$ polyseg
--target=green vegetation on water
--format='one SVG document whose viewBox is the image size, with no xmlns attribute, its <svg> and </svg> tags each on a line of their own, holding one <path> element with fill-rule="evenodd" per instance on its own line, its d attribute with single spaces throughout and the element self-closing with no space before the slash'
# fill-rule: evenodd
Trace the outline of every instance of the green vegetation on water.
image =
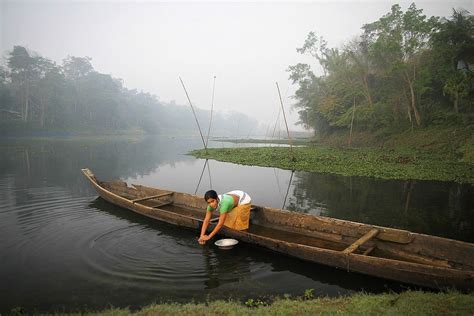
<svg viewBox="0 0 474 316">
<path fill-rule="evenodd" d="M 245 139 L 241 138 L 242 139 L 228 138 L 213 138 L 212 140 L 216 142 L 220 142 L 241 143 L 251 143 L 260 144 L 258 143 L 264 144 L 268 143 L 277 144 L 288 144 L 288 140 L 286 139 L 253 139 L 249 138 Z M 292 142 L 293 145 L 306 145 L 310 143 L 310 140 L 306 138 L 307 139 L 293 139 Z"/>
<path fill-rule="evenodd" d="M 265 147 L 261 148 L 234 148 L 208 149 L 208 154 L 203 150 L 195 150 L 189 153 L 199 158 L 210 158 L 222 161 L 250 165 L 282 168 L 282 169 L 339 174 L 345 176 L 365 176 L 386 179 L 406 179 L 451 181 L 474 184 L 474 165 L 466 162 L 457 162 L 450 160 L 445 156 L 426 152 L 419 152 L 407 150 L 403 151 L 382 150 L 373 148 L 369 149 L 342 149 L 319 146 L 313 147 L 297 147 L 292 149 L 296 161 L 292 161 L 289 157 L 289 148 Z"/>
<path fill-rule="evenodd" d="M 408 291 L 400 294 L 382 294 L 374 295 L 361 293 L 346 297 L 332 298 L 313 298 L 307 295 L 297 299 L 289 298 L 276 299 L 271 303 L 259 300 L 249 300 L 244 303 L 233 301 L 215 301 L 197 304 L 193 303 L 182 304 L 174 303 L 154 304 L 133 312 L 128 309 L 113 308 L 99 312 L 88 312 L 89 315 L 253 315 L 368 315 L 472 315 L 474 311 L 474 294 L 462 294 L 454 292 L 442 293 L 428 293 L 417 291 Z M 12 314 L 21 312 L 20 308 L 14 310 Z"/>
<path fill-rule="evenodd" d="M 474 148 L 472 132 L 468 129 L 458 130 L 451 128 L 442 129 L 438 128 L 398 134 L 380 141 L 366 135 L 357 134 L 355 138 L 358 148 L 341 147 L 341 139 L 347 137 L 337 138 L 334 134 L 323 143 L 313 144 L 307 147 L 293 147 L 294 162 L 290 158 L 290 151 L 288 147 L 214 148 L 206 150 L 194 150 L 189 153 L 199 158 L 214 159 L 221 161 L 250 165 L 314 172 L 331 173 L 346 176 L 362 176 L 386 179 L 402 179 L 450 181 L 474 184 Z M 378 147 L 367 147 L 369 143 Z"/>
</svg>

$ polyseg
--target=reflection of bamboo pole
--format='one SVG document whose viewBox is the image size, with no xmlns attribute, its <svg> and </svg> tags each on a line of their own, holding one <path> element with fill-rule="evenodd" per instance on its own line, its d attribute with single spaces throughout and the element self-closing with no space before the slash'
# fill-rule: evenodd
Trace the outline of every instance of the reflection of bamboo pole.
<svg viewBox="0 0 474 316">
<path fill-rule="evenodd" d="M 352 181 L 352 177 L 353 176 L 349 177 L 350 187 L 350 201 L 352 205 L 353 197 L 353 188 Z"/>
<path fill-rule="evenodd" d="M 352 140 L 353 125 L 355 113 L 355 96 L 353 100 L 353 105 L 352 116 L 351 120 L 350 133 L 348 145 L 351 146 Z"/>
<path fill-rule="evenodd" d="M 214 187 L 212 185 L 211 173 L 210 168 L 210 162 L 207 163 L 208 171 L 209 178 L 210 188 Z"/>
<path fill-rule="evenodd" d="M 280 195 L 281 193 L 281 188 L 279 182 L 278 176 L 276 172 L 276 168 L 273 168 L 276 181 L 276 182 L 278 189 Z"/>
<path fill-rule="evenodd" d="M 292 170 L 288 186 L 284 201 L 282 208 L 283 209 L 284 209 L 286 202 L 289 191 L 291 185 L 292 179 L 294 172 L 294 170 Z"/>
<path fill-rule="evenodd" d="M 179 78 L 180 80 L 187 97 L 188 101 L 190 105 L 196 121 L 201 138 L 203 143 L 206 154 L 208 153 L 207 150 L 207 146 L 202 133 L 197 117 L 195 112 L 188 94 L 184 84 L 180 76 Z"/>
<path fill-rule="evenodd" d="M 30 160 L 28 147 L 27 149 L 26 147 L 24 152 L 25 154 L 25 160 L 27 172 L 28 177 L 30 177 Z"/>
<path fill-rule="evenodd" d="M 204 164 L 203 167 L 198 183 L 196 189 L 194 193 L 194 195 L 196 195 L 200 185 L 205 169 L 207 162 L 208 164 L 208 159 L 206 159 Z M 212 189 L 212 186 L 211 187 Z"/>
<path fill-rule="evenodd" d="M 413 181 L 409 181 L 409 186 L 407 194 L 405 203 L 405 207 L 404 212 L 405 210 L 405 217 L 408 213 L 409 206 L 410 204 L 411 194 L 414 187 L 414 183 Z"/>
<path fill-rule="evenodd" d="M 288 136 L 290 148 L 290 157 L 291 161 L 295 161 L 295 158 L 293 154 L 292 145 L 292 139 L 291 139 L 288 126 L 284 109 L 280 91 L 278 84 L 278 82 L 276 82 L 276 84 L 280 100 L 282 110 Z"/>
</svg>

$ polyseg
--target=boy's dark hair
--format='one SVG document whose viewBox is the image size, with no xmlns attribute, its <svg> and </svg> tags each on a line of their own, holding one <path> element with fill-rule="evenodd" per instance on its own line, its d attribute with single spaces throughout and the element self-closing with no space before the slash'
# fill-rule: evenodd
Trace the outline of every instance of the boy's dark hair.
<svg viewBox="0 0 474 316">
<path fill-rule="evenodd" d="M 207 202 L 207 200 L 211 198 L 214 199 L 218 199 L 218 197 L 217 192 L 213 190 L 210 190 L 206 192 L 204 196 L 205 201 Z"/>
</svg>

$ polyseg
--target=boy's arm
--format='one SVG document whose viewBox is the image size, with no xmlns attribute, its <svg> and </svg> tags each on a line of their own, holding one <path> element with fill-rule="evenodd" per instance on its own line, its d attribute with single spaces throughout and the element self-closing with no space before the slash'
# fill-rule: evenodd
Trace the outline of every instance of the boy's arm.
<svg viewBox="0 0 474 316">
<path fill-rule="evenodd" d="M 207 228 L 208 228 L 212 213 L 211 211 L 206 211 L 206 215 L 204 219 L 203 224 L 201 229 L 200 238 L 202 238 L 206 233 Z"/>
</svg>

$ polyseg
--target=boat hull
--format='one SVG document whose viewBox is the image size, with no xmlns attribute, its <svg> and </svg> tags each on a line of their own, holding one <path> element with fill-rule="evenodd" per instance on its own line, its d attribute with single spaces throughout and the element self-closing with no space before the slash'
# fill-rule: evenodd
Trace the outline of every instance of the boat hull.
<svg viewBox="0 0 474 316">
<path fill-rule="evenodd" d="M 290 212 L 271 208 L 254 207 L 251 226 L 263 224 L 273 229 L 281 229 L 281 235 L 304 234 L 309 241 L 316 237 L 344 248 L 327 249 L 310 243 L 304 244 L 290 237 L 284 240 L 272 235 L 261 235 L 251 229 L 244 231 L 237 231 L 223 227 L 219 234 L 252 244 L 264 247 L 273 251 L 305 260 L 346 270 L 434 289 L 453 288 L 460 290 L 474 290 L 474 271 L 470 268 L 474 261 L 474 245 L 469 243 L 393 229 Z M 94 187 L 101 198 L 113 204 L 145 216 L 171 224 L 200 231 L 205 211 L 205 203 L 202 198 L 188 194 L 134 185 L 131 189 L 124 183 L 118 182 L 116 191 L 133 193 L 137 191 L 144 195 L 167 195 L 168 201 L 162 205 L 173 203 L 179 206 L 186 206 L 187 213 L 179 213 L 167 207 L 145 205 L 113 192 L 114 185 L 105 188 L 104 182 L 99 182 L 89 169 L 83 169 L 84 174 Z M 364 244 L 366 254 L 376 247 L 378 253 L 389 254 L 388 258 L 347 251 L 346 246 L 356 243 L 360 237 L 370 231 L 370 229 L 378 229 L 377 237 Z M 426 250 L 424 245 L 430 245 L 438 249 Z M 399 256 L 410 261 L 395 260 Z M 436 251 L 437 257 L 432 256 L 432 251 Z M 209 231 L 216 225 L 211 223 Z"/>
</svg>

